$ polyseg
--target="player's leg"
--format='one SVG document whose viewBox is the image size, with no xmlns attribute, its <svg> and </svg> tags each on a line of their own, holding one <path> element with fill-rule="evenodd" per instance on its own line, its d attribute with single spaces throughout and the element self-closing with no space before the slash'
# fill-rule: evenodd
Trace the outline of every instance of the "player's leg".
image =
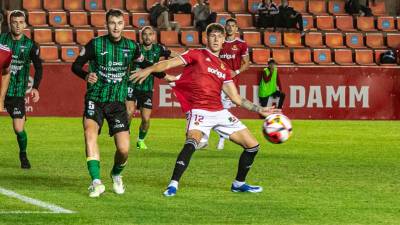
<svg viewBox="0 0 400 225">
<path fill-rule="evenodd" d="M 233 103 L 227 95 L 222 90 L 221 94 L 221 98 L 222 104 L 224 109 L 230 109 L 233 105 Z M 218 150 L 223 150 L 224 148 L 225 139 L 227 138 L 223 138 L 225 137 L 220 135 L 217 147 Z"/>
<path fill-rule="evenodd" d="M 129 125 L 134 116 L 136 108 L 136 104 L 135 101 L 127 100 L 125 103 L 127 111 L 128 117 L 128 119 Z"/>
<path fill-rule="evenodd" d="M 142 107 L 140 111 L 141 111 L 141 123 L 139 129 L 139 135 L 137 144 L 137 148 L 140 149 L 147 149 L 147 147 L 144 141 L 149 129 L 150 125 L 150 120 L 152 109 Z"/>
</svg>

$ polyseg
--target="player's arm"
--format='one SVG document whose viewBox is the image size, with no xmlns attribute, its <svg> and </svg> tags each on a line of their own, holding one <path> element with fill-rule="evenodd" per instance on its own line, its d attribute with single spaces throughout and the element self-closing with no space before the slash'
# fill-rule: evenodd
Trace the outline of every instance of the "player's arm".
<svg viewBox="0 0 400 225">
<path fill-rule="evenodd" d="M 37 46 L 35 45 L 33 45 L 32 49 L 31 47 L 30 58 L 33 64 L 35 72 L 34 76 L 34 80 L 32 89 L 31 94 L 33 102 L 38 102 L 40 97 L 39 92 L 39 86 L 42 79 L 43 73 L 42 61 L 39 56 L 39 50 Z"/>
<path fill-rule="evenodd" d="M 248 51 L 248 48 L 246 44 L 245 47 L 242 53 L 241 66 L 238 70 L 235 70 L 235 76 L 236 76 L 245 71 L 248 70 L 248 69 L 250 65 L 250 59 Z"/>
<path fill-rule="evenodd" d="M 98 78 L 96 74 L 94 73 L 88 73 L 90 72 L 84 70 L 83 68 L 86 63 L 91 60 L 95 59 L 95 52 L 94 48 L 93 43 L 91 40 L 89 43 L 84 46 L 81 50 L 80 54 L 75 60 L 72 65 L 71 69 L 74 74 L 82 79 L 83 79 L 92 84 L 96 82 Z"/>
<path fill-rule="evenodd" d="M 150 74 L 163 72 L 169 69 L 184 65 L 184 61 L 179 57 L 174 57 L 176 58 L 168 59 L 170 60 L 161 61 L 155 64 L 154 65 L 138 71 L 137 72 L 133 71 L 131 76 L 130 77 L 130 81 L 131 79 L 134 83 L 138 83 L 141 84 Z M 174 81 L 168 79 L 172 79 L 172 77 L 167 77 L 167 75 L 164 79 L 168 81 Z"/>
<path fill-rule="evenodd" d="M 234 103 L 250 111 L 256 112 L 265 117 L 271 114 L 281 112 L 281 110 L 279 109 L 275 109 L 275 107 L 262 107 L 253 103 L 245 98 L 241 97 L 238 92 L 236 88 L 236 87 L 232 81 L 226 81 L 223 85 L 223 90 L 228 96 L 232 101 Z"/>
<path fill-rule="evenodd" d="M 2 75 L 0 91 L 0 111 L 2 111 L 4 107 L 4 100 L 8 89 L 10 78 L 10 69 L 8 64 L 8 67 L 3 69 L 2 71 Z"/>
</svg>

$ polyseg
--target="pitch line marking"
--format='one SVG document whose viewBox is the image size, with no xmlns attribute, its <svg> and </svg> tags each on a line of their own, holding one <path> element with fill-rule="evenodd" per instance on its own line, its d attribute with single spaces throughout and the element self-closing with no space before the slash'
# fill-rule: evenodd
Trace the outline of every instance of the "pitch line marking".
<svg viewBox="0 0 400 225">
<path fill-rule="evenodd" d="M 0 187 L 0 194 L 2 194 L 6 196 L 18 199 L 29 204 L 33 205 L 50 210 L 53 213 L 64 213 L 68 214 L 75 213 L 75 212 L 50 203 L 45 202 L 25 196 L 4 188 Z M 24 211 L 9 211 L 12 213 L 16 213 L 18 212 L 23 213 Z M 26 212 L 33 213 L 33 211 L 25 211 Z M 4 214 L 5 211 L 0 211 Z"/>
</svg>

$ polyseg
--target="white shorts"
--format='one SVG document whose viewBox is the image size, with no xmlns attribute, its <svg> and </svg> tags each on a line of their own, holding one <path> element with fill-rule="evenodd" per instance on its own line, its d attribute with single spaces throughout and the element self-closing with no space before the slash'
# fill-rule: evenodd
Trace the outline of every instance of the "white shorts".
<svg viewBox="0 0 400 225">
<path fill-rule="evenodd" d="M 187 132 L 191 130 L 200 130 L 204 135 L 201 142 L 207 141 L 209 137 L 211 129 L 215 131 L 221 136 L 228 139 L 230 135 L 236 132 L 247 128 L 240 120 L 228 111 L 229 110 L 224 109 L 220 111 L 210 111 L 198 109 L 193 109 L 187 113 Z"/>
<path fill-rule="evenodd" d="M 221 93 L 221 101 L 224 109 L 229 109 L 235 106 L 235 105 L 231 100 L 225 93 L 223 90 Z"/>
</svg>

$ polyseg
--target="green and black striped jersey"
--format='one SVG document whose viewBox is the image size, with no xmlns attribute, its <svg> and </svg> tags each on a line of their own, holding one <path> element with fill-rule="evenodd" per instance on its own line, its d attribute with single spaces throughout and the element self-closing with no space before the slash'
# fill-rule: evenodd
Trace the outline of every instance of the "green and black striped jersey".
<svg viewBox="0 0 400 225">
<path fill-rule="evenodd" d="M 151 49 L 147 50 L 146 50 L 144 45 L 140 44 L 141 51 L 146 60 L 153 64 L 157 63 L 160 59 L 162 57 L 168 58 L 171 54 L 171 51 L 167 50 L 166 47 L 160 44 L 156 43 L 152 44 L 152 45 Z M 148 92 L 152 92 L 153 90 L 154 81 L 154 77 L 155 76 L 151 75 L 144 80 L 142 84 L 130 82 L 128 84 L 129 88 L 131 88 L 136 91 Z M 130 67 L 135 70 L 139 69 L 139 65 L 136 63 Z"/>
<path fill-rule="evenodd" d="M 13 40 L 11 33 L 0 34 L 0 44 L 1 44 L 11 49 L 12 53 L 12 60 L 10 70 L 10 81 L 9 86 L 7 92 L 7 96 L 14 97 L 24 97 L 26 93 L 28 85 L 30 74 L 30 65 L 32 60 L 35 70 L 33 88 L 38 89 L 42 76 L 42 68 L 41 61 L 39 57 L 39 51 L 37 47 L 33 41 L 24 35 L 18 40 Z"/>
<path fill-rule="evenodd" d="M 125 102 L 127 95 L 127 85 L 129 77 L 129 68 L 133 61 L 142 62 L 144 58 L 140 51 L 139 45 L 135 42 L 129 39 L 122 37 L 120 41 L 114 42 L 110 40 L 109 35 L 105 35 L 93 39 L 82 49 L 80 54 L 73 64 L 72 69 L 75 74 L 84 79 L 88 73 L 96 73 L 98 80 L 96 83 L 87 85 L 86 99 L 98 102 Z M 89 62 L 89 72 L 84 71 L 82 68 L 86 62 Z"/>
</svg>

